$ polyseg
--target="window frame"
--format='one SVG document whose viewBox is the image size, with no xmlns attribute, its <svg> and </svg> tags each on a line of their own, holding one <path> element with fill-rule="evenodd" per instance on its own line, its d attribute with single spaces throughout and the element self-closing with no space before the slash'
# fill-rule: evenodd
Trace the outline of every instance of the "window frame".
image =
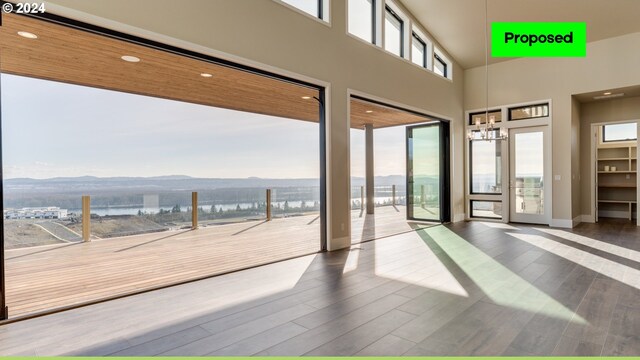
<svg viewBox="0 0 640 360">
<path fill-rule="evenodd" d="M 411 39 L 411 62 L 424 68 L 427 69 L 428 64 L 427 57 L 427 42 L 423 41 L 421 37 L 417 34 L 415 30 L 412 30 Z M 418 64 L 417 63 L 413 61 L 413 40 L 417 40 L 423 50 L 422 59 L 422 65 Z"/>
<path fill-rule="evenodd" d="M 502 201 L 500 200 L 470 199 L 469 202 L 469 218 L 474 219 L 488 219 L 496 221 L 500 221 L 504 219 L 504 215 L 500 215 L 499 217 L 479 216 L 474 216 L 473 213 L 473 203 L 476 202 L 483 202 L 500 203 L 502 206 Z"/>
<path fill-rule="evenodd" d="M 317 3 L 317 14 L 312 14 L 305 11 L 290 3 L 285 0 L 272 0 L 298 13 L 320 22 L 321 23 L 327 26 L 331 26 L 330 17 L 330 8 L 331 0 L 315 0 Z"/>
<path fill-rule="evenodd" d="M 482 195 L 499 196 L 503 195 L 503 190 L 502 183 L 500 189 L 502 190 L 499 192 L 490 193 L 484 192 L 474 192 L 473 189 L 473 145 L 476 141 L 471 140 L 467 140 L 468 144 L 468 159 L 469 164 L 468 165 L 469 175 L 468 177 L 469 195 Z M 500 172 L 500 176 L 502 176 L 502 165 L 500 162 L 499 166 L 501 167 Z M 500 132 L 499 127 L 497 130 L 495 127 L 493 131 Z M 471 130 L 475 132 L 480 132 L 475 130 Z M 498 144 L 500 142 L 495 142 Z M 497 176 L 497 170 L 496 173 Z"/>
<path fill-rule="evenodd" d="M 371 2 L 371 19 L 370 40 L 362 37 L 352 31 L 351 26 L 351 21 L 352 11 L 350 11 L 350 5 L 352 0 L 345 0 L 346 22 L 346 34 L 358 40 L 371 45 L 378 47 L 380 47 L 379 40 L 378 31 L 380 26 L 377 19 L 377 9 L 379 2 L 385 0 L 366 0 Z"/>
<path fill-rule="evenodd" d="M 437 62 L 439 62 L 444 68 L 443 74 L 441 75 L 437 73 L 436 73 L 435 69 L 436 67 L 435 63 L 434 64 L 434 68 L 433 72 L 445 78 L 449 78 L 448 65 L 448 63 L 438 54 L 434 50 L 434 62 Z"/>
<path fill-rule="evenodd" d="M 608 144 L 612 143 L 629 142 L 633 142 L 638 140 L 637 131 L 637 123 L 631 122 L 623 122 L 625 123 L 620 123 L 606 124 L 602 125 L 602 134 L 601 143 L 603 144 L 608 143 Z M 609 126 L 621 125 L 625 125 L 627 124 L 635 124 L 636 126 L 636 134 L 634 138 L 621 139 L 611 140 L 606 140 L 606 127 Z"/>
<path fill-rule="evenodd" d="M 387 48 L 386 40 L 387 30 L 385 25 L 383 37 L 385 40 L 384 46 L 383 46 L 386 51 L 394 55 L 404 58 L 405 52 L 405 45 L 404 47 L 405 37 L 404 33 L 405 29 L 405 20 L 398 14 L 397 14 L 395 10 L 390 7 L 388 3 L 385 3 L 384 12 L 385 15 L 383 20 L 387 20 L 387 15 L 390 15 L 398 21 L 400 25 L 399 34 L 400 32 L 399 44 L 400 52 L 401 53 L 397 54 L 388 49 Z"/>
<path fill-rule="evenodd" d="M 522 120 L 535 119 L 549 117 L 550 113 L 550 104 L 548 103 L 537 103 L 535 104 L 526 105 L 522 106 L 510 107 L 507 110 L 507 121 L 518 121 Z M 512 116 L 512 111 L 521 109 L 537 107 L 538 106 L 546 106 L 547 110 L 547 115 L 545 116 L 532 116 L 524 118 L 513 119 Z"/>
</svg>

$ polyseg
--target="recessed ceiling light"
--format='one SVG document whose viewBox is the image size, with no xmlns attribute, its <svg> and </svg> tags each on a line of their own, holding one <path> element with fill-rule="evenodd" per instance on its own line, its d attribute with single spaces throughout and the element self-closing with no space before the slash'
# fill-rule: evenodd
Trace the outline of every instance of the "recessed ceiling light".
<svg viewBox="0 0 640 360">
<path fill-rule="evenodd" d="M 311 99 L 311 96 L 302 96 L 302 99 L 307 100 Z"/>
<path fill-rule="evenodd" d="M 212 74 L 208 73 L 201 73 L 200 76 L 207 78 L 209 78 L 213 76 Z"/>
<path fill-rule="evenodd" d="M 617 94 L 603 95 L 592 97 L 597 100 L 603 99 L 607 99 L 619 97 L 624 96 L 624 93 L 615 93 Z"/>
<path fill-rule="evenodd" d="M 129 62 L 135 63 L 140 62 L 140 60 L 139 58 L 134 56 L 125 55 L 120 58 L 123 60 Z"/>
<path fill-rule="evenodd" d="M 24 31 L 20 31 L 16 33 L 19 35 L 25 38 L 32 39 L 37 39 L 38 37 L 37 35 L 29 32 Z"/>
<path fill-rule="evenodd" d="M 603 95 L 610 95 L 613 93 L 609 92 L 604 92 Z"/>
<path fill-rule="evenodd" d="M 366 110 L 366 113 L 373 113 L 373 110 Z"/>
</svg>

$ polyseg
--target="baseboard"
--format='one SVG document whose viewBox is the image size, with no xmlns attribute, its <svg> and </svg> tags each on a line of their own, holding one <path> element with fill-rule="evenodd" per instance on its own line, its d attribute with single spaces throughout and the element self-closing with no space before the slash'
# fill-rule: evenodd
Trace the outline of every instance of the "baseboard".
<svg viewBox="0 0 640 360">
<path fill-rule="evenodd" d="M 453 221 L 454 223 L 458 222 L 465 221 L 466 217 L 466 214 L 464 213 L 460 213 L 458 214 L 454 214 Z"/>
<path fill-rule="evenodd" d="M 574 217 L 572 221 L 572 227 L 576 227 L 578 225 L 582 222 L 582 215 L 577 215 L 579 216 Z"/>
<path fill-rule="evenodd" d="M 582 215 L 581 216 L 581 222 L 588 223 L 595 223 L 595 217 L 592 215 L 584 214 Z"/>
<path fill-rule="evenodd" d="M 552 219 L 550 225 L 551 227 L 566 228 L 572 228 L 573 226 L 573 220 L 571 219 Z"/>
<path fill-rule="evenodd" d="M 340 238 L 334 238 L 328 241 L 327 248 L 328 251 L 334 251 L 350 247 L 351 245 L 351 237 L 342 237 Z"/>
</svg>

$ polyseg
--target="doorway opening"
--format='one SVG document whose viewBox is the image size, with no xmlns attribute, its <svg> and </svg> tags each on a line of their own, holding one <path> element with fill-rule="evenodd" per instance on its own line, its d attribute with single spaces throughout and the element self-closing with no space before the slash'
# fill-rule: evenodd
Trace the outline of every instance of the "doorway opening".
<svg viewBox="0 0 640 360">
<path fill-rule="evenodd" d="M 434 117 L 357 96 L 351 96 L 350 103 L 351 132 L 350 137 L 352 244 L 415 230 L 416 227 L 423 227 L 450 221 L 449 158 L 449 122 Z"/>
</svg>

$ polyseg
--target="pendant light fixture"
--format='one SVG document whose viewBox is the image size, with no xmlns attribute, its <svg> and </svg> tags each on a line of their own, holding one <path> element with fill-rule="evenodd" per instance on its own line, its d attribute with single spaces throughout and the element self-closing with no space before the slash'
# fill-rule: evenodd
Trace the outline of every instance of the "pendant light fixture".
<svg viewBox="0 0 640 360">
<path fill-rule="evenodd" d="M 505 129 L 501 128 L 498 135 L 494 130 L 496 120 L 494 115 L 489 115 L 489 78 L 488 74 L 489 70 L 488 63 L 488 59 L 489 55 L 488 50 L 488 29 L 489 25 L 488 20 L 488 0 L 485 0 L 485 37 L 484 41 L 485 49 L 485 88 L 486 104 L 484 115 L 484 122 L 480 113 L 479 116 L 475 116 L 473 120 L 475 125 L 475 130 L 471 129 L 468 130 L 467 136 L 470 141 L 491 141 L 495 140 L 498 141 L 507 139 L 507 133 Z M 479 133 L 480 137 L 476 137 L 476 133 Z"/>
</svg>

